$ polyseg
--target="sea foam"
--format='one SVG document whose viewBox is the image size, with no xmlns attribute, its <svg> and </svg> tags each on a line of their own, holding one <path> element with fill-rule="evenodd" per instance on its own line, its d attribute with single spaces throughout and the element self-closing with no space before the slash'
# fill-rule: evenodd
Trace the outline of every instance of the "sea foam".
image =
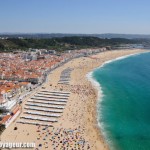
<svg viewBox="0 0 150 150">
<path fill-rule="evenodd" d="M 112 143 L 107 137 L 106 139 L 107 135 L 106 131 L 104 131 L 104 123 L 99 120 L 100 117 L 101 119 L 101 115 L 100 114 L 102 113 L 98 113 L 101 111 L 101 103 L 103 99 L 104 95 L 102 88 L 99 82 L 98 83 L 94 77 L 93 78 L 93 73 L 97 70 L 104 67 L 107 64 L 120 60 L 130 57 L 140 55 L 145 53 L 149 53 L 150 51 L 146 52 L 144 52 L 133 54 L 128 55 L 119 57 L 111 60 L 106 61 L 101 65 L 98 67 L 93 69 L 91 72 L 87 73 L 86 77 L 87 77 L 88 80 L 92 83 L 93 87 L 97 90 L 98 94 L 96 106 L 97 110 L 97 123 L 101 133 L 105 139 L 106 143 L 108 143 L 108 145 L 112 145 Z"/>
</svg>

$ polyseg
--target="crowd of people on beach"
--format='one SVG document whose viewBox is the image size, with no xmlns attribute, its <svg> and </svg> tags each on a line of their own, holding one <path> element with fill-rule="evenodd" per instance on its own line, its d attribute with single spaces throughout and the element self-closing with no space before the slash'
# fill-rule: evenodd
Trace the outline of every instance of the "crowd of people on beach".
<svg viewBox="0 0 150 150">
<path fill-rule="evenodd" d="M 78 94 L 79 95 L 80 94 L 85 96 L 89 96 L 95 93 L 92 87 L 85 85 L 60 85 L 59 88 L 64 90 L 67 91 L 68 91 L 74 94 Z"/>
<path fill-rule="evenodd" d="M 83 136 L 83 132 L 80 127 L 73 129 L 58 128 L 52 127 L 54 128 L 38 126 L 37 129 L 38 135 L 37 139 L 39 142 L 35 150 L 42 150 L 44 148 L 49 150 L 50 146 L 53 150 L 90 150 L 91 148 L 89 142 L 85 140 Z"/>
</svg>

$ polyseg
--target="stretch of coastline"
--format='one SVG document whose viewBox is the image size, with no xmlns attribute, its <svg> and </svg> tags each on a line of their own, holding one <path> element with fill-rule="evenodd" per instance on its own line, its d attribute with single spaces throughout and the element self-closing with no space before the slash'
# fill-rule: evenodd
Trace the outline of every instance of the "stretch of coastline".
<svg viewBox="0 0 150 150">
<path fill-rule="evenodd" d="M 70 96 L 67 103 L 62 115 L 57 122 L 53 124 L 54 127 L 48 127 L 49 136 L 42 128 L 44 127 L 38 127 L 35 125 L 17 123 L 23 113 L 26 102 L 28 98 L 23 102 L 22 107 L 22 111 L 18 118 L 2 133 L 1 138 L 1 142 L 35 142 L 36 146 L 39 150 L 45 150 L 43 149 L 51 150 L 56 149 L 54 150 L 63 149 L 62 145 L 62 141 L 58 139 L 64 138 L 61 136 L 66 136 L 62 133 L 67 130 L 70 130 L 74 132 L 77 130 L 79 131 L 79 137 L 87 143 L 80 147 L 80 149 L 103 150 L 108 150 L 109 148 L 107 144 L 103 138 L 102 134 L 99 129 L 96 117 L 97 116 L 96 107 L 98 96 L 98 91 L 94 88 L 92 83 L 85 76 L 94 69 L 102 65 L 104 62 L 115 59 L 119 57 L 140 53 L 145 51 L 144 50 L 136 49 L 134 50 L 125 50 L 109 51 L 103 52 L 93 56 L 77 58 L 68 62 L 62 66 L 52 71 L 48 78 L 47 82 L 43 86 L 44 90 L 51 91 L 61 91 L 70 92 Z M 58 84 L 60 77 L 61 73 L 68 68 L 72 68 L 70 80 L 68 85 Z M 73 133 L 71 136 L 70 144 L 68 149 L 72 148 L 76 149 L 77 147 L 76 143 L 77 139 Z M 60 137 L 55 136 L 52 140 L 51 138 L 56 131 L 59 131 Z M 39 90 L 34 92 L 40 91 L 42 89 L 37 89 Z M 17 126 L 17 130 L 13 129 Z M 55 143 L 59 142 L 59 144 Z"/>
</svg>

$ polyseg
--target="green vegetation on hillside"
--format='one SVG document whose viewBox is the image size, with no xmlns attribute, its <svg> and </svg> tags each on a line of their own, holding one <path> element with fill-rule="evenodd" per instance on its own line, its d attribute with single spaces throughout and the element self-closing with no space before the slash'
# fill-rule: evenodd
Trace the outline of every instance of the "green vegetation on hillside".
<svg viewBox="0 0 150 150">
<path fill-rule="evenodd" d="M 80 37 L 74 36 L 76 37 L 64 37 L 60 38 L 42 39 L 20 39 L 16 38 L 0 39 L 0 51 L 9 51 L 19 49 L 24 50 L 28 50 L 28 48 L 36 48 L 40 49 L 40 48 L 44 49 L 48 49 L 63 50 L 77 49 L 95 47 L 114 46 L 121 44 L 136 44 L 140 42 L 136 40 L 118 38 L 108 39 L 102 39 L 95 37 Z"/>
</svg>

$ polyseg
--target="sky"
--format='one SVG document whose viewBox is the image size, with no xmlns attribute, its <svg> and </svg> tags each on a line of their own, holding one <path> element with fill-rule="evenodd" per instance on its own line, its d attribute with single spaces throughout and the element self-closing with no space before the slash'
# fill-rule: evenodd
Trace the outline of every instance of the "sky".
<svg viewBox="0 0 150 150">
<path fill-rule="evenodd" d="M 0 33 L 8 32 L 15 33 L 75 33 L 92 34 L 111 33 L 134 34 L 150 34 L 150 0 L 0 0 Z"/>
</svg>

